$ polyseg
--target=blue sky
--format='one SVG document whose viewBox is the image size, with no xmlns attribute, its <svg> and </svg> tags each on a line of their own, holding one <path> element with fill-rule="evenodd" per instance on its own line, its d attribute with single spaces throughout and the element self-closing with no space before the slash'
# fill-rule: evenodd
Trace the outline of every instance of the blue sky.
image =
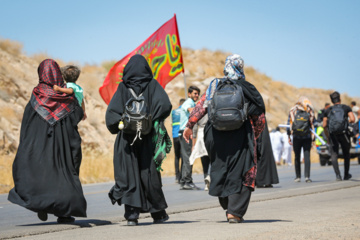
<svg viewBox="0 0 360 240">
<path fill-rule="evenodd" d="M 22 43 L 27 54 L 45 52 L 52 57 L 80 63 L 96 64 L 110 60 L 119 60 L 134 49 L 176 13 L 182 48 L 220 50 L 239 54 L 244 58 L 245 63 L 276 80 L 283 81 L 297 87 L 321 88 L 337 90 L 341 93 L 347 92 L 351 96 L 360 96 L 360 80 L 358 72 L 360 68 L 360 1 L 354 0 L 335 1 L 331 0 L 276 0 L 192 1 L 185 0 L 179 1 L 131 1 L 89 0 L 85 1 L 63 0 L 59 1 L 51 0 L 0 0 L 0 37 L 18 41 Z"/>
</svg>

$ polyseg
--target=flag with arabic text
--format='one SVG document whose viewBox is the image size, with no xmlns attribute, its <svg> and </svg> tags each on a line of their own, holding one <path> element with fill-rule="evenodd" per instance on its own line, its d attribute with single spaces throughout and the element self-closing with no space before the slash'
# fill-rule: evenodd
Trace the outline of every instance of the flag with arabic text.
<svg viewBox="0 0 360 240">
<path fill-rule="evenodd" d="M 99 89 L 100 94 L 107 105 L 116 91 L 119 83 L 122 81 L 123 72 L 124 68 L 131 57 L 136 54 L 141 54 L 146 58 L 152 70 L 154 78 L 158 81 L 163 88 L 165 88 L 166 84 L 176 77 L 179 73 L 184 72 L 184 68 L 181 50 L 179 35 L 177 26 L 176 15 L 164 24 L 138 47 L 114 65 L 108 73 L 102 85 Z"/>
</svg>

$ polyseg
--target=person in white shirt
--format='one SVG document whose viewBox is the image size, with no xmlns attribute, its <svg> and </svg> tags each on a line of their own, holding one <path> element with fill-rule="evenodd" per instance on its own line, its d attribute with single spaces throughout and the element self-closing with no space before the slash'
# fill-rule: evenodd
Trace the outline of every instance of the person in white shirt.
<svg viewBox="0 0 360 240">
<path fill-rule="evenodd" d="M 359 119 L 360 109 L 357 105 L 356 107 L 356 102 L 354 101 L 352 101 L 351 104 L 352 111 L 354 115 L 355 119 L 355 123 L 357 123 Z"/>
<path fill-rule="evenodd" d="M 279 127 L 277 127 L 275 131 L 275 132 L 270 133 L 270 137 L 275 161 L 277 165 L 281 165 L 281 158 L 283 146 L 283 140 L 281 132 Z"/>
<path fill-rule="evenodd" d="M 285 163 L 289 166 L 292 166 L 292 160 L 291 156 L 292 150 L 292 145 L 289 144 L 288 140 L 288 136 L 286 132 L 284 132 L 283 134 L 282 132 L 283 145 L 282 158 L 284 162 Z"/>
</svg>

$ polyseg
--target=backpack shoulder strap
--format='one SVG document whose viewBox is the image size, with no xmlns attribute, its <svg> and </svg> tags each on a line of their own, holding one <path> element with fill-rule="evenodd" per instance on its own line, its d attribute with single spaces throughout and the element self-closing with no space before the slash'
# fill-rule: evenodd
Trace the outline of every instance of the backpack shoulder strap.
<svg viewBox="0 0 360 240">
<path fill-rule="evenodd" d="M 206 91 L 206 100 L 209 101 L 212 99 L 214 92 L 218 85 L 219 81 L 219 80 L 220 79 L 216 78 L 212 80 L 207 90 Z"/>
<path fill-rule="evenodd" d="M 138 97 L 132 88 L 129 88 L 130 93 L 136 98 L 141 97 L 143 93 L 141 93 Z"/>
</svg>

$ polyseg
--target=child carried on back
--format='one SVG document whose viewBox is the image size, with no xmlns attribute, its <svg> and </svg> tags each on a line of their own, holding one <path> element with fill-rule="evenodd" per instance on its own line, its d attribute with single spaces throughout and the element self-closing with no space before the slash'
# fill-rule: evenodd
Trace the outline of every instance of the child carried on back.
<svg viewBox="0 0 360 240">
<path fill-rule="evenodd" d="M 63 88 L 56 85 L 53 86 L 54 91 L 56 91 L 68 94 L 75 94 L 75 96 L 78 101 L 84 112 L 84 116 L 83 119 L 84 121 L 87 117 L 85 110 L 85 104 L 84 100 L 83 89 L 78 85 L 76 83 L 80 74 L 80 69 L 76 66 L 72 65 L 68 65 L 66 66 L 61 68 L 61 72 L 63 77 L 66 82 L 66 88 Z"/>
</svg>

